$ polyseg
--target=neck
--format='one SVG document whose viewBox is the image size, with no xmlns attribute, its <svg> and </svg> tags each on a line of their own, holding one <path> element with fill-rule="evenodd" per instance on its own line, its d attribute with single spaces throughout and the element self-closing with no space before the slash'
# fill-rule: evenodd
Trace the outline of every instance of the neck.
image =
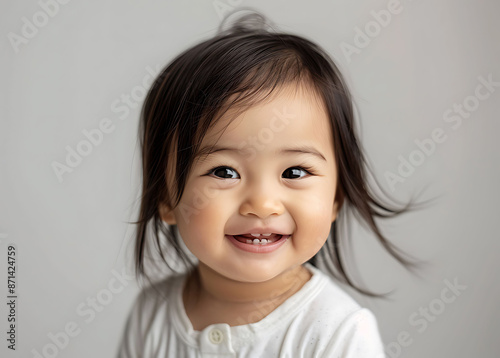
<svg viewBox="0 0 500 358">
<path fill-rule="evenodd" d="M 268 281 L 255 283 L 235 281 L 221 275 L 201 262 L 189 277 L 183 293 L 184 307 L 194 329 L 201 330 L 211 324 L 223 322 L 232 326 L 257 322 L 266 316 L 296 292 L 311 278 L 312 274 L 304 267 L 300 265 L 293 268 Z"/>
<path fill-rule="evenodd" d="M 240 305 L 257 304 L 263 302 L 276 302 L 285 300 L 299 290 L 311 277 L 311 273 L 303 266 L 299 265 L 267 281 L 261 282 L 241 282 L 233 280 L 221 275 L 207 266 L 200 262 L 196 270 L 195 274 L 200 296 L 198 297 L 211 301 L 219 302 L 225 305 Z"/>
</svg>

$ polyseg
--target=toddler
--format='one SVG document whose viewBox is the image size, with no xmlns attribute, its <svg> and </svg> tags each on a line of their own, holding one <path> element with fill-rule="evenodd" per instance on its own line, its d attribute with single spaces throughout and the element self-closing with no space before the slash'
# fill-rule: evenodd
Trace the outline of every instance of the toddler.
<svg viewBox="0 0 500 358">
<path fill-rule="evenodd" d="M 336 65 L 319 46 L 300 36 L 272 31 L 262 15 L 255 13 L 242 17 L 227 29 L 183 52 L 164 69 L 153 84 L 143 105 L 140 128 L 143 168 L 143 184 L 135 250 L 136 270 L 140 277 L 147 277 L 145 260 L 152 247 L 146 236 L 148 224 L 152 224 L 155 247 L 173 273 L 143 288 L 132 307 L 119 350 L 119 357 L 324 357 L 381 358 L 385 355 L 376 319 L 371 311 L 361 307 L 332 279 L 333 275 L 363 292 L 370 293 L 352 284 L 338 246 L 346 240 L 337 234 L 339 212 L 351 209 L 366 221 L 381 242 L 401 263 L 407 263 L 385 239 L 374 221 L 375 217 L 389 217 L 407 210 L 390 208 L 369 192 L 364 169 L 365 162 L 354 128 L 353 104 L 346 84 Z M 175 257 L 181 258 L 186 270 L 177 269 Z"/>
</svg>

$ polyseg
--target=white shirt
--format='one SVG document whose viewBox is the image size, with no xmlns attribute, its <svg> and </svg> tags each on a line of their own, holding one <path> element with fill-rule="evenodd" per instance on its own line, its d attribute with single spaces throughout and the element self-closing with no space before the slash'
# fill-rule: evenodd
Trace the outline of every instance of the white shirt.
<svg viewBox="0 0 500 358">
<path fill-rule="evenodd" d="M 195 331 L 185 311 L 182 299 L 182 292 L 187 275 L 175 275 L 142 290 L 137 297 L 128 318 L 119 350 L 118 358 L 182 357 L 251 357 L 312 358 L 319 357 L 336 358 L 384 358 L 383 346 L 376 319 L 371 311 L 361 307 L 329 277 L 307 262 L 304 266 L 311 271 L 312 276 L 303 287 L 264 318 L 255 323 L 230 327 L 224 323 L 213 324 L 200 331 Z"/>
</svg>

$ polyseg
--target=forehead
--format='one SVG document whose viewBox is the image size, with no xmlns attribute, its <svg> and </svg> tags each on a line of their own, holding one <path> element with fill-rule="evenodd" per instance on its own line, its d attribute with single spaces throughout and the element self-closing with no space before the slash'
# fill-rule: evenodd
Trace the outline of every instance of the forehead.
<svg viewBox="0 0 500 358">
<path fill-rule="evenodd" d="M 310 145 L 314 144 L 326 151 L 333 152 L 333 138 L 330 120 L 321 97 L 307 87 L 300 87 L 290 85 L 275 91 L 266 99 L 244 108 L 235 107 L 228 110 L 206 133 L 202 141 L 202 147 L 213 145 L 223 145 L 238 146 L 244 143 L 251 144 L 260 148 L 270 148 L 286 144 Z"/>
</svg>

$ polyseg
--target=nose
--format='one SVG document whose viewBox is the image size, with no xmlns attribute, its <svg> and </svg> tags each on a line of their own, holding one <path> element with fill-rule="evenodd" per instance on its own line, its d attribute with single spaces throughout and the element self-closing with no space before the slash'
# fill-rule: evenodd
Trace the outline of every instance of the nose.
<svg viewBox="0 0 500 358">
<path fill-rule="evenodd" d="M 272 215 L 283 215 L 285 208 L 276 190 L 268 190 L 264 190 L 262 188 L 249 189 L 247 191 L 245 199 L 240 206 L 239 213 L 244 216 L 256 216 L 262 219 L 264 219 Z"/>
</svg>

